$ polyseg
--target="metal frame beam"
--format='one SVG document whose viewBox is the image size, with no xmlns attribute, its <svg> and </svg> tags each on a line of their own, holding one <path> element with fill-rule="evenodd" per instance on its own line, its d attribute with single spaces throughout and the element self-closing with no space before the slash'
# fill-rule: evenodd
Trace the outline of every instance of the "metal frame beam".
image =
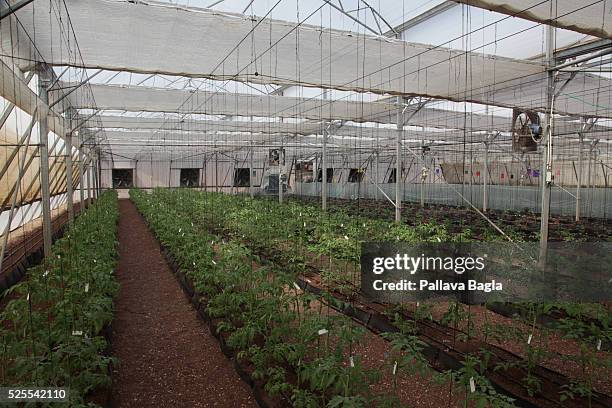
<svg viewBox="0 0 612 408">
<path fill-rule="evenodd" d="M 6 5 L 1 8 L 0 9 L 0 20 L 3 20 L 4 18 L 9 16 L 16 12 L 20 9 L 32 2 L 35 0 L 20 0 L 13 4 L 10 4 L 8 0 L 3 0 Z"/>
<path fill-rule="evenodd" d="M 43 237 L 43 245 L 45 258 L 51 254 L 52 237 L 50 192 L 49 171 L 49 162 L 48 139 L 49 129 L 47 124 L 48 118 L 47 108 L 48 104 L 48 93 L 47 88 L 50 78 L 46 69 L 43 67 L 39 69 L 38 88 L 39 94 L 38 96 L 45 105 L 44 109 L 39 109 L 40 119 L 39 117 L 40 159 L 40 179 L 41 191 L 42 213 Z"/>
</svg>

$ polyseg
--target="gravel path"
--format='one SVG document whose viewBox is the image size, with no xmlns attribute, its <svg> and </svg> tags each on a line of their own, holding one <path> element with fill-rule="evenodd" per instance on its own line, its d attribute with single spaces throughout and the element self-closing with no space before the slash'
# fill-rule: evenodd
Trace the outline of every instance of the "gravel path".
<svg viewBox="0 0 612 408">
<path fill-rule="evenodd" d="M 122 286 L 115 305 L 116 309 L 113 325 L 112 354 L 120 360 L 113 372 L 113 407 L 257 407 L 249 388 L 235 372 L 230 361 L 223 355 L 216 340 L 197 316 L 165 261 L 156 240 L 130 200 L 120 200 L 119 241 L 119 263 L 115 274 Z"/>
</svg>

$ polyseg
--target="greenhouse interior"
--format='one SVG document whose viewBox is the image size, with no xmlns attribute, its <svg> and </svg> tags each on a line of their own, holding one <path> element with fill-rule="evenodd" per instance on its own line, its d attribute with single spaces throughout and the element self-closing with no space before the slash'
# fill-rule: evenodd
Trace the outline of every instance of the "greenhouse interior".
<svg viewBox="0 0 612 408">
<path fill-rule="evenodd" d="M 0 0 L 0 241 L 0 406 L 22 407 L 250 407 L 273 408 L 444 407 L 612 408 L 612 1 L 597 0 Z"/>
</svg>

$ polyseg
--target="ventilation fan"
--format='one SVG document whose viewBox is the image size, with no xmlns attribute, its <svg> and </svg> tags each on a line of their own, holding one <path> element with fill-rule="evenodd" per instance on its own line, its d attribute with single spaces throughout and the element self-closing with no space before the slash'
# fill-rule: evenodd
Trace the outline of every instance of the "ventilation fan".
<svg viewBox="0 0 612 408">
<path fill-rule="evenodd" d="M 542 136 L 542 129 L 539 116 L 536 112 L 530 111 L 524 111 L 517 109 L 513 109 L 512 134 L 512 143 L 513 151 L 525 153 L 537 151 L 537 145 Z"/>
</svg>

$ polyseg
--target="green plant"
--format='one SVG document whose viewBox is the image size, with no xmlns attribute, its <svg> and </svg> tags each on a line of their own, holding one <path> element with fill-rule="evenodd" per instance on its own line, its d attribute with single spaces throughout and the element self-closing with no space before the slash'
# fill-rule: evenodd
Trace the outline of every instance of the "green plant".
<svg viewBox="0 0 612 408">
<path fill-rule="evenodd" d="M 41 265 L 29 269 L 24 280 L 3 294 L 12 298 L 6 305 L 0 316 L 0 338 L 2 338 L 1 371 L 3 385 L 36 386 L 70 386 L 70 406 L 84 406 L 87 394 L 96 389 L 110 385 L 108 367 L 114 360 L 104 354 L 108 343 L 101 333 L 104 326 L 111 322 L 113 314 L 112 300 L 118 289 L 113 274 L 116 258 L 116 223 L 118 215 L 116 192 L 105 192 L 67 229 L 64 236 L 53 244 L 50 257 L 46 258 Z"/>
</svg>

